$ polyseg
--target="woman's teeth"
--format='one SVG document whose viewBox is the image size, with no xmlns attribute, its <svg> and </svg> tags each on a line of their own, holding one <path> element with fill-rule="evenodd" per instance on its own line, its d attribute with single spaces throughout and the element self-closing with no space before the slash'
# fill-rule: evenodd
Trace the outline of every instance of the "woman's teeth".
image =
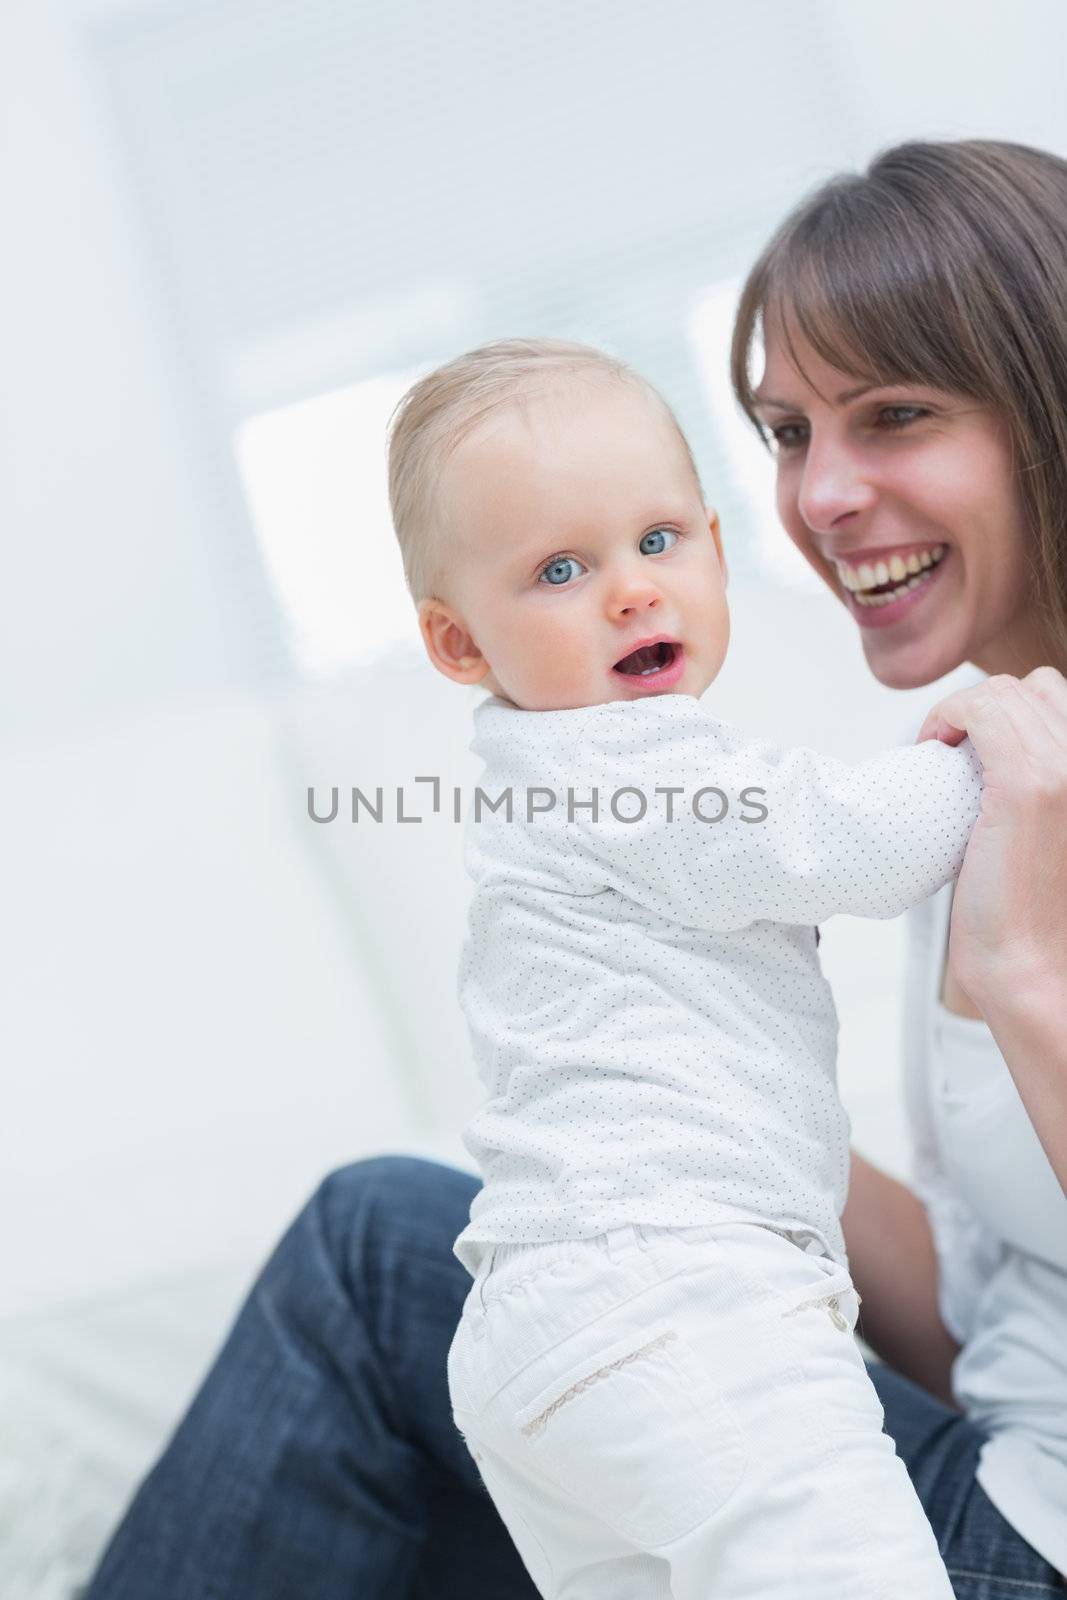
<svg viewBox="0 0 1067 1600">
<path fill-rule="evenodd" d="M 929 572 L 940 563 L 946 552 L 945 544 L 939 544 L 924 550 L 911 553 L 905 558 L 895 553 L 888 562 L 862 563 L 856 568 L 839 559 L 834 563 L 841 583 L 860 605 L 879 607 L 890 603 L 925 581 Z"/>
</svg>

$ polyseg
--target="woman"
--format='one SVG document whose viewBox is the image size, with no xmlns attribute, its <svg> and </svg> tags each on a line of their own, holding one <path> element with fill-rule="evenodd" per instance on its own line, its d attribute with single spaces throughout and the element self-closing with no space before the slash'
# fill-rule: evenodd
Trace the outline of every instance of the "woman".
<svg viewBox="0 0 1067 1600">
<path fill-rule="evenodd" d="M 985 765 L 983 808 L 950 908 L 945 893 L 915 916 L 909 1050 L 918 1188 L 915 1194 L 857 1157 L 844 1225 L 868 1341 L 887 1363 L 873 1371 L 892 1434 L 939 1538 L 957 1595 L 983 1600 L 1060 1593 L 1067 1564 L 1067 1197 L 1067 722 L 1067 172 L 1067 163 L 1017 146 L 968 143 L 905 146 L 822 190 L 785 223 L 749 277 L 739 310 L 733 362 L 739 400 L 776 450 L 779 512 L 786 530 L 860 626 L 868 665 L 884 684 L 921 686 L 968 660 L 990 676 L 932 712 L 923 735 L 973 740 Z M 534 1594 L 449 1417 L 444 1361 L 469 1281 L 450 1252 L 477 1186 L 472 1178 L 428 1163 L 384 1158 L 330 1177 L 279 1245 L 190 1412 L 120 1528 L 90 1591 L 90 1600 L 159 1597 L 515 1597 Z M 766 364 L 754 387 L 749 353 L 761 324 Z"/>
</svg>

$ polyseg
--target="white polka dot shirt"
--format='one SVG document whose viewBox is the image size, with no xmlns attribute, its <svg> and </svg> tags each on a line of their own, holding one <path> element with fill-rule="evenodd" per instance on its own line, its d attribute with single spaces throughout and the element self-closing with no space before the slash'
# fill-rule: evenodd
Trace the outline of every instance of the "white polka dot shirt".
<svg viewBox="0 0 1067 1600">
<path fill-rule="evenodd" d="M 743 1219 L 810 1234 L 830 1255 L 845 1259 L 839 1220 L 848 1181 L 848 1124 L 836 1090 L 836 1012 L 817 957 L 815 924 L 837 912 L 892 918 L 957 875 L 980 802 L 980 765 L 969 741 L 955 749 L 934 741 L 892 750 L 852 767 L 808 750 L 778 750 L 712 718 L 692 696 L 667 695 L 565 711 L 526 712 L 493 697 L 477 708 L 474 749 L 486 766 L 467 816 L 467 864 L 475 885 L 458 985 L 487 1099 L 464 1138 L 485 1179 L 455 1253 L 473 1273 L 485 1244 L 591 1237 L 619 1225 L 688 1226 Z"/>
</svg>

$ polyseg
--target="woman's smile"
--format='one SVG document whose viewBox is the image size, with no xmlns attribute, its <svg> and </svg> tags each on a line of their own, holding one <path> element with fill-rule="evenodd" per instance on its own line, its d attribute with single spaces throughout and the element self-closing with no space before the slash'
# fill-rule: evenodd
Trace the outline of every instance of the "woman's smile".
<svg viewBox="0 0 1067 1600">
<path fill-rule="evenodd" d="M 878 627 L 889 626 L 915 611 L 929 594 L 948 558 L 948 546 L 941 543 L 920 550 L 867 553 L 862 561 L 857 556 L 833 559 L 846 604 L 861 627 Z"/>
<path fill-rule="evenodd" d="M 863 605 L 875 605 L 892 600 L 921 585 L 944 558 L 947 547 L 941 543 L 932 547 L 918 550 L 868 551 L 851 553 L 848 557 L 834 557 L 834 564 L 843 587 Z"/>
</svg>

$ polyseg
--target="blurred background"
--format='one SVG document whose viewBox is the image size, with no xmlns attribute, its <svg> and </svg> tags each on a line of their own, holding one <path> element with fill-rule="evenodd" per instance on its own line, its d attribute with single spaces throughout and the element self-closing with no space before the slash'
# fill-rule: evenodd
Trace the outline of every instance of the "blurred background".
<svg viewBox="0 0 1067 1600">
<path fill-rule="evenodd" d="M 391 1149 L 466 1161 L 458 1133 L 477 1096 L 453 986 L 466 897 L 458 830 L 440 817 L 411 828 L 346 821 L 346 790 L 410 783 L 417 773 L 469 784 L 469 699 L 423 667 L 387 517 L 383 438 L 390 407 L 418 372 L 478 341 L 515 332 L 574 336 L 606 347 L 646 372 L 677 408 L 726 531 L 735 644 L 713 695 L 717 712 L 767 735 L 854 756 L 911 736 L 937 689 L 894 696 L 867 677 L 854 627 L 794 558 L 773 518 L 769 461 L 733 411 L 724 356 L 738 280 L 774 224 L 806 189 L 901 137 L 1002 136 L 1067 153 L 1067 14 L 1059 0 L 874 4 L 826 0 L 160 0 L 10 0 L 0 13 L 2 292 L 0 747 L 4 1108 L 0 1128 L 0 1590 L 8 1600 L 57 1600 L 75 1593 L 124 1500 L 174 1422 L 272 1239 L 335 1164 Z M 907 1163 L 896 1063 L 901 927 L 837 921 L 822 945 L 842 1016 L 841 1076 L 859 1144 L 895 1171 Z M 309 820 L 307 786 L 343 794 L 338 822 Z"/>
</svg>

